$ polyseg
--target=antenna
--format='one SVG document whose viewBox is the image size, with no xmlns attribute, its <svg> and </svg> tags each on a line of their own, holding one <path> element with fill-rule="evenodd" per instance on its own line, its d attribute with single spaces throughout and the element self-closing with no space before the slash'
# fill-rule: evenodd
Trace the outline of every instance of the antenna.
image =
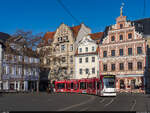
<svg viewBox="0 0 150 113">
<path fill-rule="evenodd" d="M 144 0 L 144 6 L 143 13 L 143 17 L 145 17 L 146 9 L 146 0 Z"/>
</svg>

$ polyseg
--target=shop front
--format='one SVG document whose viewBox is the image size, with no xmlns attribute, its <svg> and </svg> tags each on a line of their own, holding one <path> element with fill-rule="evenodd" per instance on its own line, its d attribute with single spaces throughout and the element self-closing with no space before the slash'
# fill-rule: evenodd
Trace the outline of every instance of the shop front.
<svg viewBox="0 0 150 113">
<path fill-rule="evenodd" d="M 142 75 L 118 75 L 116 78 L 116 88 L 118 92 L 128 92 L 141 93 L 145 93 L 144 84 L 144 76 Z"/>
</svg>

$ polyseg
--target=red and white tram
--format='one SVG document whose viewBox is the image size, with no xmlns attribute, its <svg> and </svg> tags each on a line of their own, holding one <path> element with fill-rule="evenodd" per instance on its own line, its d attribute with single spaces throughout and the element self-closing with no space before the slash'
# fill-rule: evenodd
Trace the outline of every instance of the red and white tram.
<svg viewBox="0 0 150 113">
<path fill-rule="evenodd" d="M 56 92 L 69 92 L 80 93 L 91 94 L 101 96 L 116 96 L 115 82 L 116 78 L 115 80 L 115 75 L 100 75 L 100 77 L 98 78 L 90 78 L 75 80 L 67 80 L 55 81 L 55 86 Z"/>
</svg>

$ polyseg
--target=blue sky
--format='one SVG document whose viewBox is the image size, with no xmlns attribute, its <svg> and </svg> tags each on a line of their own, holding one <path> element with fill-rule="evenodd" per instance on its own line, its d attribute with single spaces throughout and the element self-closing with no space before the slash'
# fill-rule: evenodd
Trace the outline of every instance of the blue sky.
<svg viewBox="0 0 150 113">
<path fill-rule="evenodd" d="M 5 32 L 11 34 L 15 33 L 16 29 L 21 29 L 26 31 L 28 30 L 32 30 L 34 34 L 35 33 L 43 32 L 44 33 L 48 31 L 55 31 L 58 26 L 63 22 L 66 24 L 70 26 L 79 24 L 69 15 L 68 14 L 57 1 L 58 0 L 0 0 L 0 32 Z M 62 0 L 63 4 L 67 7 L 72 14 L 74 16 L 81 22 L 85 23 L 87 26 L 91 28 L 93 33 L 95 32 L 99 32 L 104 30 L 105 26 L 115 23 L 115 19 L 120 15 L 120 8 L 122 1 L 125 3 L 123 10 L 123 14 L 130 20 L 134 20 L 144 18 L 150 17 L 150 10 L 149 3 L 150 5 L 150 0 L 146 0 L 146 9 L 145 16 L 143 16 L 144 4 L 144 0 Z"/>
</svg>

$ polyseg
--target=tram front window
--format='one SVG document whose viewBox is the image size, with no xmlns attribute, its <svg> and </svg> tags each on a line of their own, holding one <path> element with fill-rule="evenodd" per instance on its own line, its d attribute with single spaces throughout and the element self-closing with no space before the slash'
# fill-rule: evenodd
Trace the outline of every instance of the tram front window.
<svg viewBox="0 0 150 113">
<path fill-rule="evenodd" d="M 57 85 L 58 89 L 64 89 L 65 88 L 65 84 L 63 83 L 58 83 Z"/>
<path fill-rule="evenodd" d="M 115 79 L 113 78 L 105 78 L 103 79 L 104 85 L 104 87 L 109 88 L 115 88 Z"/>
<path fill-rule="evenodd" d="M 80 85 L 80 89 L 86 89 L 86 83 L 85 82 L 81 82 Z"/>
</svg>

